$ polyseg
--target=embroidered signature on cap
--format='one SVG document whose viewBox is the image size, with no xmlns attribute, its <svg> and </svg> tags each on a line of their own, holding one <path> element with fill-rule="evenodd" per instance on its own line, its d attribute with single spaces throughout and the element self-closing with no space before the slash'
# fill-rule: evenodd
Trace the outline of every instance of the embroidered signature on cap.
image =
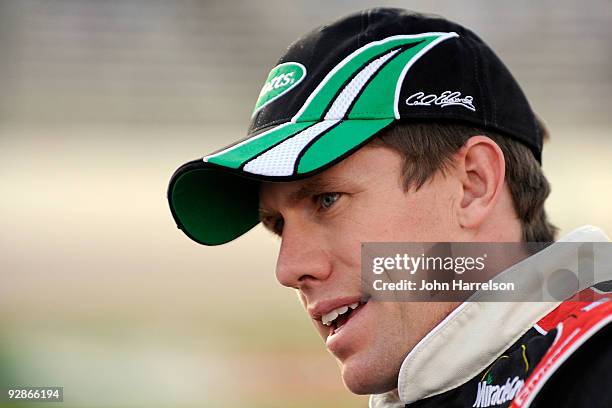
<svg viewBox="0 0 612 408">
<path fill-rule="evenodd" d="M 457 91 L 444 91 L 441 95 L 431 94 L 426 95 L 424 92 L 417 92 L 406 99 L 406 104 L 410 106 L 426 106 L 437 105 L 441 107 L 452 106 L 462 106 L 473 111 L 477 111 L 473 103 L 473 97 L 468 95 L 462 97 L 461 92 Z"/>
</svg>

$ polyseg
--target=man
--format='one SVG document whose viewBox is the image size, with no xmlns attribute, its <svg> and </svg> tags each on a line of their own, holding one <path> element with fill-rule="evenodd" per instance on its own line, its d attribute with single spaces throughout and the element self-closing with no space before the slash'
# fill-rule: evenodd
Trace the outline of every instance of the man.
<svg viewBox="0 0 612 408">
<path fill-rule="evenodd" d="M 612 406 L 612 394 L 604 387 L 612 382 L 607 366 L 612 360 L 610 341 L 612 307 L 584 285 L 594 303 L 580 302 L 505 303 L 501 302 L 376 302 L 362 295 L 360 262 L 362 242 L 489 242 L 554 241 L 555 228 L 548 222 L 543 207 L 550 188 L 539 167 L 544 131 L 515 80 L 494 53 L 471 31 L 441 18 L 384 8 L 365 10 L 316 29 L 294 43 L 271 71 L 255 105 L 248 138 L 231 146 L 180 167 L 171 179 L 168 195 L 172 213 L 179 227 L 194 241 L 207 245 L 220 245 L 236 238 L 260 222 L 282 238 L 276 273 L 279 283 L 295 289 L 330 351 L 339 362 L 346 387 L 357 394 L 372 394 L 371 406 L 535 406 Z M 563 246 L 557 243 L 519 265 L 513 272 L 527 277 L 532 264 L 545 265 L 548 272 L 563 268 Z M 607 241 L 603 232 L 587 226 L 566 237 L 566 241 Z M 580 331 L 568 338 L 563 326 Z M 568 375 L 579 369 L 581 380 Z"/>
</svg>

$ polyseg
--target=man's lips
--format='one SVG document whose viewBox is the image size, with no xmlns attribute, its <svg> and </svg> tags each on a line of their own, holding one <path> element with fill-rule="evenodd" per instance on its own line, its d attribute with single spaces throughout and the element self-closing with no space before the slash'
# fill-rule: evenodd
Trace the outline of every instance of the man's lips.
<svg viewBox="0 0 612 408">
<path fill-rule="evenodd" d="M 362 297 L 360 295 L 356 296 L 343 297 L 315 302 L 312 306 L 309 306 L 307 310 L 309 315 L 315 320 L 321 322 L 322 316 L 323 316 L 338 308 L 345 306 L 348 306 L 354 303 L 359 303 L 362 301 Z"/>
<path fill-rule="evenodd" d="M 328 339 L 340 329 L 351 317 L 354 313 L 360 310 L 362 305 L 366 303 L 360 294 L 352 296 L 346 296 L 314 302 L 311 306 L 307 307 L 307 310 L 324 340 Z"/>
<path fill-rule="evenodd" d="M 369 302 L 360 303 L 358 307 L 335 320 L 330 327 L 325 342 L 327 349 L 338 358 L 342 360 L 350 354 L 351 350 L 355 352 L 355 348 L 359 343 L 359 338 L 362 338 L 364 326 L 363 312 L 367 314 Z"/>
</svg>

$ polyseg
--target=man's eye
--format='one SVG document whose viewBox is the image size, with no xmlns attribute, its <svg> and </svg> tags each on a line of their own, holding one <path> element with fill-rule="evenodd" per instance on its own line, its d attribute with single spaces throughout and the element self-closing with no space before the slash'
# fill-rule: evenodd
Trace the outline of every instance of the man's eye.
<svg viewBox="0 0 612 408">
<path fill-rule="evenodd" d="M 317 198 L 318 202 L 323 209 L 328 209 L 340 198 L 341 194 L 336 192 L 329 192 L 331 193 L 326 193 L 320 194 Z"/>
</svg>

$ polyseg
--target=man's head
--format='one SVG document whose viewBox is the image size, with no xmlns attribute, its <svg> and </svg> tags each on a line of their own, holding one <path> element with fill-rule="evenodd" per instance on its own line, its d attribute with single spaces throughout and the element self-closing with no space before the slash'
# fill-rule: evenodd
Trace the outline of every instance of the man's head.
<svg viewBox="0 0 612 408">
<path fill-rule="evenodd" d="M 550 188 L 539 167 L 543 130 L 511 74 L 489 48 L 469 30 L 442 19 L 394 9 L 370 9 L 312 31 L 292 45 L 271 72 L 256 103 L 248 139 L 178 168 L 169 185 L 169 202 L 177 224 L 193 240 L 212 246 L 233 240 L 261 221 L 282 238 L 276 273 L 281 284 L 297 289 L 314 323 L 341 366 L 344 382 L 356 393 L 378 393 L 394 388 L 403 357 L 457 305 L 450 303 L 362 303 L 360 289 L 360 243 L 366 241 L 488 241 L 553 240 L 554 228 L 548 223 L 542 206 Z"/>
<path fill-rule="evenodd" d="M 287 183 L 263 183 L 260 190 L 261 219 L 266 227 L 282 238 L 276 273 L 280 284 L 297 289 L 301 300 L 330 351 L 338 359 L 345 384 L 355 393 L 379 393 L 395 388 L 401 363 L 408 352 L 457 305 L 452 303 L 386 302 L 363 302 L 352 312 L 346 313 L 329 326 L 323 324 L 321 317 L 338 308 L 359 302 L 361 298 L 360 243 L 381 241 L 417 242 L 522 241 L 526 236 L 539 234 L 542 241 L 551 239 L 554 231 L 546 221 L 544 212 L 532 211 L 519 217 L 519 203 L 530 201 L 532 206 L 539 207 L 548 193 L 546 181 L 529 150 L 514 142 L 459 125 L 415 124 L 394 126 L 339 164 L 314 177 Z M 522 173 L 530 174 L 526 180 L 516 179 Z M 516 163 L 515 155 L 528 162 Z M 531 180 L 538 180 L 536 185 L 524 185 Z M 496 137 L 505 149 L 495 142 Z"/>
</svg>

